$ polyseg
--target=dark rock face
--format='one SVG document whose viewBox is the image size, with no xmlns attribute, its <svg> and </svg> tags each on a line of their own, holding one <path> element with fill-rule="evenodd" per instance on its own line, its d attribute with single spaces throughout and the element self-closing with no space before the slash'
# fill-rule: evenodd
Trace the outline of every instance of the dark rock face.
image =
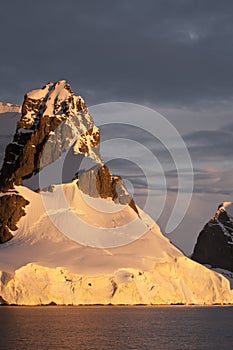
<svg viewBox="0 0 233 350">
<path fill-rule="evenodd" d="M 3 243 L 11 239 L 13 236 L 10 230 L 13 231 L 17 230 L 17 223 L 21 217 L 25 215 L 25 211 L 24 210 L 25 206 L 29 204 L 29 202 L 22 197 L 22 196 L 15 193 L 11 193 L 13 194 L 8 194 L 0 196 L 0 243 Z"/>
<path fill-rule="evenodd" d="M 12 143 L 6 147 L 4 163 L 0 173 L 0 190 L 4 192 L 13 187 L 13 184 L 21 185 L 23 179 L 29 178 L 40 170 L 44 166 L 56 160 L 67 147 L 74 137 L 79 138 L 79 142 L 80 146 L 77 152 L 89 154 L 91 150 L 87 147 L 87 138 L 91 139 L 90 142 L 92 148 L 98 148 L 100 138 L 98 129 L 94 127 L 94 123 L 81 96 L 75 96 L 70 87 L 65 81 L 61 81 L 54 84 L 50 83 L 40 90 L 36 90 L 26 94 L 22 109 L 22 117 L 18 123 L 15 135 Z M 43 155 L 43 153 L 46 147 L 46 151 Z"/>
<path fill-rule="evenodd" d="M 76 176 L 78 179 L 77 185 L 83 193 L 87 194 L 92 197 L 98 198 L 98 197 L 106 199 L 106 198 L 110 198 L 116 203 L 125 205 L 127 204 L 139 215 L 137 208 L 133 199 L 129 193 L 128 193 L 120 176 L 113 176 L 110 172 L 108 167 L 104 164 L 101 165 L 97 165 L 87 171 L 80 171 Z"/>
<path fill-rule="evenodd" d="M 197 240 L 192 257 L 192 259 L 200 263 L 204 264 L 208 264 L 215 268 L 220 268 L 228 270 L 233 272 L 233 218 L 230 217 L 225 209 L 220 205 L 219 208 L 214 218 L 213 218 L 208 222 L 200 233 Z"/>
</svg>

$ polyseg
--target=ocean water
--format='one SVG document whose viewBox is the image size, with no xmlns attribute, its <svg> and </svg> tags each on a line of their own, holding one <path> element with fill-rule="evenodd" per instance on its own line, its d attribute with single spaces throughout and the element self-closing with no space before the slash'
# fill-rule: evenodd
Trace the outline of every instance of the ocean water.
<svg viewBox="0 0 233 350">
<path fill-rule="evenodd" d="M 233 307 L 186 307 L 182 306 L 162 307 L 115 307 L 111 306 L 101 307 L 62 307 L 53 306 L 49 307 L 0 307 L 0 325 L 1 329 L 0 342 L 0 350 L 6 350 L 10 349 L 21 350 L 53 349 L 102 350 L 147 349 L 174 350 L 191 349 L 199 350 L 203 349 L 218 350 L 233 349 Z"/>
</svg>

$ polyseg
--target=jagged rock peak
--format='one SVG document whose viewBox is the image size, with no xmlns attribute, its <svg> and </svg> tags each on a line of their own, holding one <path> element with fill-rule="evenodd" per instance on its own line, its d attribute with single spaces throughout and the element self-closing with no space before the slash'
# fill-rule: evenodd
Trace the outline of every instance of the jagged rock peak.
<svg viewBox="0 0 233 350">
<path fill-rule="evenodd" d="M 56 116 L 56 118 L 64 118 L 64 114 L 67 118 L 67 116 L 76 114 L 82 110 L 87 111 L 87 108 L 85 103 L 81 96 L 75 96 L 69 84 L 64 80 L 62 80 L 55 83 L 50 82 L 41 89 L 34 90 L 26 94 L 22 108 L 22 117 L 18 124 L 18 129 L 22 128 L 31 129 L 36 128 L 40 118 L 44 115 L 52 117 Z"/>
<path fill-rule="evenodd" d="M 197 240 L 192 257 L 192 259 L 200 263 L 210 265 L 215 268 L 219 268 L 228 270 L 233 272 L 233 217 L 231 211 L 232 211 L 233 203 L 231 202 L 224 202 L 219 205 L 217 210 L 215 214 L 204 227 L 200 233 Z"/>
<path fill-rule="evenodd" d="M 55 83 L 49 83 L 41 89 L 34 90 L 26 94 L 22 108 L 22 116 L 17 125 L 17 129 L 12 143 L 6 147 L 4 163 L 0 175 L 0 191 L 6 191 L 13 187 L 14 184 L 20 185 L 23 179 L 29 178 L 43 167 L 58 159 L 63 151 L 65 151 L 76 139 L 76 144 L 74 147 L 74 152 L 84 154 L 91 157 L 97 162 L 101 162 L 99 154 L 99 146 L 100 138 L 99 129 L 95 126 L 92 118 L 83 99 L 79 96 L 75 96 L 69 85 L 64 79 Z"/>
</svg>

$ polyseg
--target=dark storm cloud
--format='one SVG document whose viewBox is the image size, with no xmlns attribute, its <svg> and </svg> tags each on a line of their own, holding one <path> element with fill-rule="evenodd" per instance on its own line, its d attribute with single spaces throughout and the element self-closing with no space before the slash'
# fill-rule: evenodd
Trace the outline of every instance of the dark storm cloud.
<svg viewBox="0 0 233 350">
<path fill-rule="evenodd" d="M 233 123 L 231 123 L 227 125 L 222 129 L 228 132 L 231 132 L 233 135 Z"/>
<path fill-rule="evenodd" d="M 164 103 L 191 104 L 201 100 L 227 99 L 232 95 L 233 87 L 232 71 L 233 67 L 233 26 L 232 22 L 233 6 L 232 1 L 202 0 L 162 0 L 142 2 L 138 0 L 102 1 L 66 1 L 54 0 L 28 1 L 24 0 L 18 1 L 9 0 L 1 2 L 1 20 L 0 24 L 1 42 L 0 72 L 1 76 L 0 100 L 9 100 L 13 102 L 21 102 L 25 91 L 41 86 L 50 80 L 55 81 L 65 77 L 75 89 L 79 88 L 80 93 L 86 98 L 88 105 L 105 101 L 114 100 L 134 101 L 140 103 Z"/>
<path fill-rule="evenodd" d="M 204 194 L 211 194 L 232 195 L 233 193 L 233 173 L 232 169 L 228 170 L 214 169 L 194 168 L 193 170 L 194 180 L 194 184 L 193 193 Z M 170 183 L 168 187 L 168 191 L 177 193 L 177 185 L 174 185 L 177 178 L 177 174 L 175 170 L 171 170 L 173 171 L 166 172 L 166 177 L 171 179 Z"/>
<path fill-rule="evenodd" d="M 221 160 L 228 159 L 228 161 L 232 163 L 233 159 L 232 148 L 233 150 L 233 134 L 229 127 L 229 130 L 216 130 L 212 131 L 206 130 L 188 134 L 183 137 L 185 142 L 192 157 L 194 161 L 198 159 L 201 161 L 211 160 L 211 159 L 216 161 Z"/>
</svg>

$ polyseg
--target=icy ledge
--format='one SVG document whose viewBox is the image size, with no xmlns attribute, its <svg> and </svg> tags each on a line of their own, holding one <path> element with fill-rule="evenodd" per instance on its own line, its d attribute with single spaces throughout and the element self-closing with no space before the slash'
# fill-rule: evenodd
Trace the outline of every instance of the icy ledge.
<svg viewBox="0 0 233 350">
<path fill-rule="evenodd" d="M 206 268 L 192 261 L 185 257 L 171 258 L 171 262 L 156 262 L 153 272 L 147 272 L 132 268 L 123 268 L 119 269 L 112 274 L 99 275 L 93 276 L 86 276 L 72 273 L 63 268 L 58 267 L 54 269 L 31 263 L 16 270 L 13 276 L 5 272 L 0 272 L 0 287 L 1 303 L 23 305 L 46 305 L 54 303 L 58 305 L 88 305 L 101 304 L 105 305 L 110 304 L 117 305 L 121 304 L 128 305 L 144 304 L 148 305 L 171 304 L 192 304 L 201 305 L 228 304 L 233 303 L 233 293 L 229 287 L 229 281 L 219 274 L 210 271 Z"/>
</svg>

